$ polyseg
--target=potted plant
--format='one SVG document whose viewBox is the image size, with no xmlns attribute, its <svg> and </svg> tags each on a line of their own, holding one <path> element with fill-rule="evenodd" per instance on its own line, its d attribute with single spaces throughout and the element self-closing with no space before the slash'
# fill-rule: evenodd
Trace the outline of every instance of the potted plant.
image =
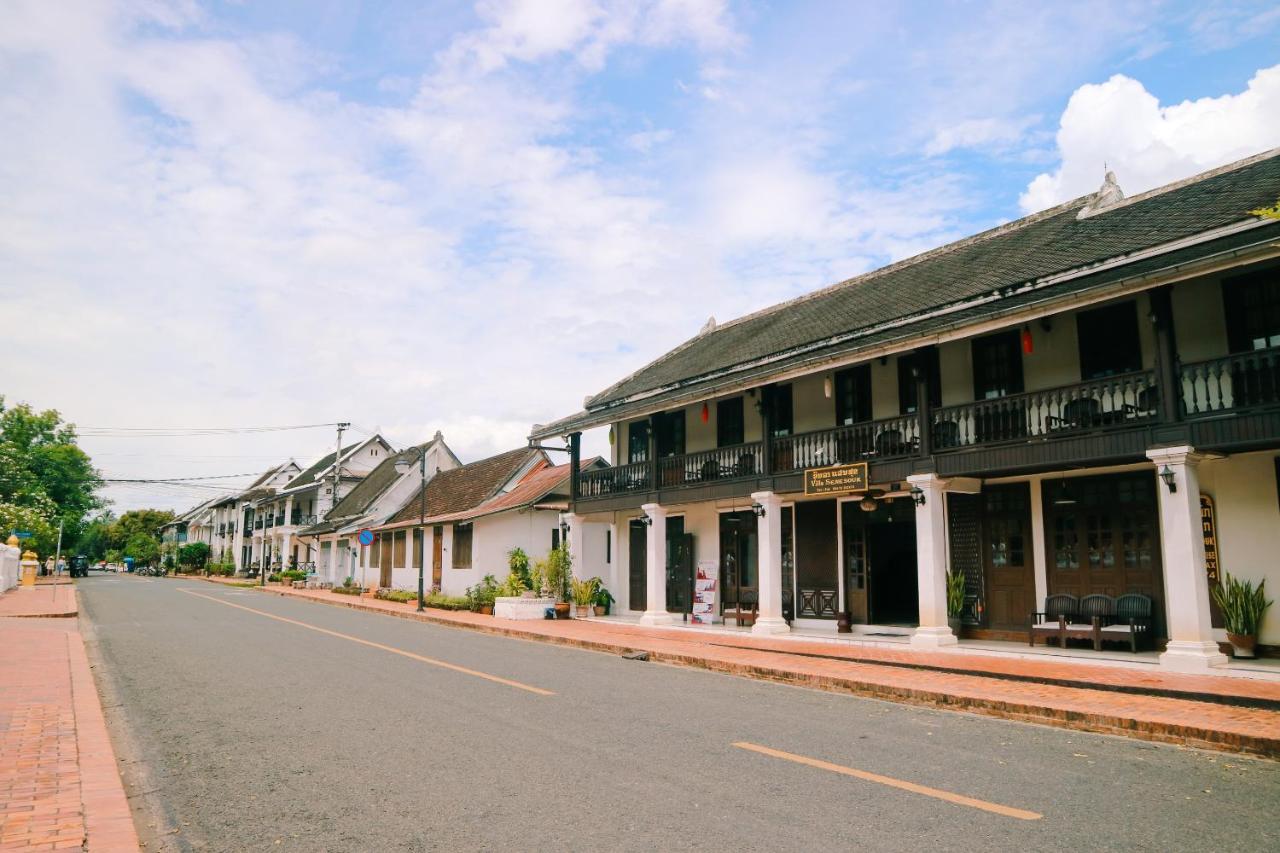
<svg viewBox="0 0 1280 853">
<path fill-rule="evenodd" d="M 571 592 L 577 618 L 585 619 L 592 614 L 592 609 L 598 589 L 598 579 L 594 578 L 588 579 L 571 578 Z"/>
<path fill-rule="evenodd" d="M 962 625 L 962 614 L 964 606 L 966 583 L 963 573 L 957 570 L 947 572 L 946 579 L 946 588 L 948 623 L 953 634 L 959 638 Z"/>
<path fill-rule="evenodd" d="M 569 618 L 570 581 L 572 577 L 571 570 L 572 560 L 567 549 L 563 545 L 550 551 L 545 563 L 545 584 L 550 594 L 556 599 L 555 610 L 557 620 Z"/>
<path fill-rule="evenodd" d="M 526 553 L 520 547 L 514 547 L 507 553 L 510 572 L 520 578 L 525 588 L 534 589 L 530 576 L 530 562 Z"/>
<path fill-rule="evenodd" d="M 615 602 L 614 598 L 608 590 L 604 587 L 601 579 L 595 578 L 597 585 L 597 589 L 595 598 L 593 602 L 594 608 L 594 612 L 596 616 L 605 616 L 610 615 L 611 608 Z"/>
<path fill-rule="evenodd" d="M 1265 600 L 1265 580 L 1261 581 L 1255 589 L 1250 581 L 1241 581 L 1226 572 L 1222 584 L 1212 587 L 1212 594 L 1223 615 L 1228 639 L 1233 649 L 1233 656 L 1239 658 L 1253 658 L 1259 629 L 1265 612 L 1272 602 Z"/>
</svg>

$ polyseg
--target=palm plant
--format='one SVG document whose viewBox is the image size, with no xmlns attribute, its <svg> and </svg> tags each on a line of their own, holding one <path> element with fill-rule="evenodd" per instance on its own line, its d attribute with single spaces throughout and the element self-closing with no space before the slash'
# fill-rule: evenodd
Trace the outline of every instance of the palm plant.
<svg viewBox="0 0 1280 853">
<path fill-rule="evenodd" d="M 1250 581 L 1242 581 L 1226 572 L 1222 584 L 1212 587 L 1213 597 L 1223 615 L 1227 632 L 1242 637 L 1252 637 L 1256 636 L 1266 610 L 1273 602 L 1265 600 L 1265 580 L 1261 581 L 1255 589 Z"/>
<path fill-rule="evenodd" d="M 966 588 L 966 580 L 962 571 L 954 570 L 947 573 L 946 579 L 947 612 L 949 617 L 959 617 L 963 612 Z"/>
</svg>

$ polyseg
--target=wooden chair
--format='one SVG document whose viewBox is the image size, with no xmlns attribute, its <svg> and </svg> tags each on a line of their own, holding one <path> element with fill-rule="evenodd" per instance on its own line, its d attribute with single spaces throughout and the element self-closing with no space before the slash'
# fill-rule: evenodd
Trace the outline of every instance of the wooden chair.
<svg viewBox="0 0 1280 853">
<path fill-rule="evenodd" d="M 1043 611 L 1031 613 L 1029 619 L 1029 645 L 1034 646 L 1036 637 L 1043 636 L 1047 639 L 1051 637 L 1058 637 L 1060 646 L 1065 646 L 1065 634 L 1067 623 L 1075 621 L 1079 613 L 1079 600 L 1075 595 L 1058 594 L 1046 597 Z"/>
<path fill-rule="evenodd" d="M 1093 427 L 1099 425 L 1102 419 L 1101 405 L 1100 401 L 1092 397 L 1080 397 L 1069 401 L 1062 406 L 1061 417 L 1050 415 L 1047 419 L 1051 429 L 1079 429 Z"/>
<path fill-rule="evenodd" d="M 937 421 L 932 426 L 931 437 L 933 448 L 938 449 L 954 448 L 961 446 L 959 424 L 954 421 Z"/>
<path fill-rule="evenodd" d="M 1131 593 L 1117 597 L 1113 612 L 1108 618 L 1107 624 L 1101 626 L 1098 649 L 1102 641 L 1128 642 L 1132 652 L 1137 653 L 1140 637 L 1145 644 L 1150 642 L 1153 636 L 1152 617 L 1153 603 L 1151 598 L 1146 595 Z"/>
<path fill-rule="evenodd" d="M 724 611 L 723 615 L 726 625 L 732 618 L 739 627 L 752 627 L 758 615 L 758 597 L 754 590 L 742 589 L 739 595 L 739 601 L 731 610 L 728 606 Z"/>
</svg>

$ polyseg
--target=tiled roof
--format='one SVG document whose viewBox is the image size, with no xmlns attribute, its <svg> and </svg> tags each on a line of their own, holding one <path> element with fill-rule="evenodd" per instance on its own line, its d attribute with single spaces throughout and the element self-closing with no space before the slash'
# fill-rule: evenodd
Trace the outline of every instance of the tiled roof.
<svg viewBox="0 0 1280 853">
<path fill-rule="evenodd" d="M 1253 219 L 1246 211 L 1274 203 L 1280 192 L 1280 148 L 1244 161 L 1129 199 L 1080 219 L 1077 214 L 1094 196 L 1085 197 L 724 324 L 690 340 L 585 402 L 587 413 L 608 411 L 631 399 L 658 398 L 672 390 L 707 385 L 725 372 L 745 371 L 766 361 L 775 369 L 801 362 L 791 352 L 803 350 L 807 358 L 820 351 L 848 354 L 965 320 L 996 316 L 1010 303 L 1002 298 L 1032 284 L 1046 286 L 1060 276 Z M 576 416 L 534 431 L 534 437 L 555 434 L 555 428 L 589 418 Z M 1280 223 L 1255 228 L 1255 239 L 1274 238 Z M 939 319 L 938 313 L 947 308 L 959 309 Z M 989 304 L 964 307 L 989 297 Z"/>
<path fill-rule="evenodd" d="M 497 491 L 535 457 L 543 453 L 539 450 L 523 447 L 453 469 L 438 472 L 426 484 L 426 516 L 431 517 L 447 515 L 472 509 L 495 495 Z M 417 520 L 419 516 L 421 489 L 389 520 L 388 524 Z"/>
<path fill-rule="evenodd" d="M 417 454 L 412 448 L 407 448 L 385 459 L 366 476 L 326 514 L 324 520 L 301 531 L 299 535 L 315 535 L 331 532 L 361 517 L 379 497 L 397 481 L 401 475 L 395 468 L 397 462 L 401 460 L 417 462 Z M 437 438 L 421 446 L 421 452 L 426 453 Z"/>
<path fill-rule="evenodd" d="M 527 474 L 512 490 L 497 495 L 470 509 L 429 518 L 431 522 L 463 521 L 510 510 L 524 508 L 541 502 L 550 495 L 562 493 L 568 497 L 568 480 L 571 469 L 569 464 L 553 466 L 545 464 Z M 597 457 L 580 463 L 581 470 L 586 470 L 599 464 L 601 460 Z"/>
<path fill-rule="evenodd" d="M 333 464 L 336 452 L 331 452 L 300 473 L 286 484 L 285 489 L 294 489 L 314 482 L 318 474 Z M 345 457 L 365 442 L 357 442 L 341 449 L 341 453 Z"/>
</svg>

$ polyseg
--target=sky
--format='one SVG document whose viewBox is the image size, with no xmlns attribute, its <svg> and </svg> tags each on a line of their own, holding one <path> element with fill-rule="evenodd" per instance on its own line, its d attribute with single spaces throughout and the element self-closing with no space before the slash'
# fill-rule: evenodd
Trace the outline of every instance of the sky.
<svg viewBox="0 0 1280 853">
<path fill-rule="evenodd" d="M 571 414 L 591 395 L 697 333 L 711 315 L 724 321 L 1095 190 L 1109 168 L 1129 195 L 1280 145 L 1280 6 L 1272 2 L 734 2 L 711 0 L 547 0 L 460 2 L 242 2 L 1 0 L 0 74 L 0 396 L 63 412 L 106 477 L 122 479 L 246 475 L 292 457 L 304 465 L 333 446 L 333 428 L 175 435 L 189 429 L 352 423 L 352 439 L 380 431 L 398 446 L 442 434 L 464 462 L 522 445 L 531 426 Z M 146 505 L 182 509 L 243 477 L 186 486 L 114 485 L 105 492 L 116 512 Z M 603 430 L 584 437 L 588 452 L 606 452 Z"/>
</svg>

